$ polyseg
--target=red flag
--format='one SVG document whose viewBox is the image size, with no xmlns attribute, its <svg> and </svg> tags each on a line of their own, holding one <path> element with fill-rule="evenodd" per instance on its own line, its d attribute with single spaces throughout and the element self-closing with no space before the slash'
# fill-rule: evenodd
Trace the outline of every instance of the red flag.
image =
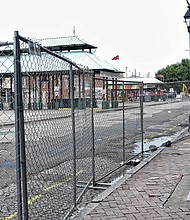
<svg viewBox="0 0 190 220">
<path fill-rule="evenodd" d="M 119 55 L 118 55 L 114 57 L 113 56 L 112 60 L 119 60 Z"/>
</svg>

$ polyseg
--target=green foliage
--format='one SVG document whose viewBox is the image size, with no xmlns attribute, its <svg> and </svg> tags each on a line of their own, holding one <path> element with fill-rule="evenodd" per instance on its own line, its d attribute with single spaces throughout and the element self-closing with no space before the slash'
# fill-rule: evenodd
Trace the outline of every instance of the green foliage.
<svg viewBox="0 0 190 220">
<path fill-rule="evenodd" d="M 190 63 L 189 59 L 182 59 L 180 63 L 173 64 L 166 66 L 167 67 L 160 70 L 158 70 L 157 74 L 156 72 L 156 76 L 160 75 L 160 74 L 164 76 L 164 81 L 166 82 L 170 82 L 183 81 L 190 80 Z"/>
<path fill-rule="evenodd" d="M 161 84 L 161 89 L 166 89 L 164 90 L 169 91 L 170 88 L 172 88 L 178 93 L 180 93 L 182 90 L 182 86 L 184 82 L 189 88 L 190 86 L 190 60 L 188 59 L 182 59 L 180 63 L 173 64 L 169 65 L 164 68 L 160 70 L 156 73 L 156 78 L 160 79 L 165 82 L 162 86 Z M 162 74 L 163 78 L 159 78 Z"/>
</svg>

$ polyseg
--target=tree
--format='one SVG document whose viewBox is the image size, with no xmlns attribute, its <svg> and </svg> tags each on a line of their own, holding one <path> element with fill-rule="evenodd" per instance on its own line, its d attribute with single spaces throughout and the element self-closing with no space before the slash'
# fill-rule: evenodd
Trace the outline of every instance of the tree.
<svg viewBox="0 0 190 220">
<path fill-rule="evenodd" d="M 183 82 L 185 81 L 188 83 L 186 83 L 189 87 L 189 82 L 186 81 L 190 81 L 190 63 L 189 59 L 182 59 L 180 63 L 173 64 L 169 65 L 164 68 L 160 70 L 156 73 L 156 78 L 158 78 L 159 80 L 160 75 L 163 76 L 163 80 L 166 84 L 163 85 L 163 87 L 167 90 L 172 87 L 175 91 L 180 92 L 182 87 Z M 175 84 L 174 83 L 174 82 L 179 82 Z M 179 83 L 180 82 L 182 83 Z"/>
<path fill-rule="evenodd" d="M 156 78 L 160 78 L 158 76 L 162 74 L 165 82 L 170 82 L 183 81 L 190 80 L 190 63 L 189 59 L 182 59 L 180 63 L 173 64 L 169 65 L 162 69 L 157 72 L 156 74 Z"/>
</svg>

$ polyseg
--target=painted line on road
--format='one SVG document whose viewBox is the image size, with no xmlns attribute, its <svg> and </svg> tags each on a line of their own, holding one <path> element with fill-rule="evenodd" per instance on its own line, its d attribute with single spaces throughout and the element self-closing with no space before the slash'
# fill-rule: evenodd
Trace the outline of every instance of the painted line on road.
<svg viewBox="0 0 190 220">
<path fill-rule="evenodd" d="M 53 184 L 50 186 L 42 190 L 42 193 L 44 192 L 46 193 L 53 189 L 54 189 L 64 184 L 73 178 L 72 177 L 71 175 L 69 178 L 68 176 L 65 180 L 65 181 L 58 183 Z M 40 194 L 36 195 L 32 197 L 28 200 L 28 205 L 32 205 L 33 203 L 37 201 L 43 197 L 43 194 L 42 194 Z M 4 220 L 11 220 L 17 217 L 17 212 L 15 212 L 11 214 L 3 219 Z M 78 176 L 84 172 L 84 170 L 83 169 L 79 170 L 76 174 L 76 176 Z"/>
</svg>

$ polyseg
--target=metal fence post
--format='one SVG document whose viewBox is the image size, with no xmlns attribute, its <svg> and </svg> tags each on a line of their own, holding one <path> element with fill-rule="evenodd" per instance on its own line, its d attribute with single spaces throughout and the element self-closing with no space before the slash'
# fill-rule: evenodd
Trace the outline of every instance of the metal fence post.
<svg viewBox="0 0 190 220">
<path fill-rule="evenodd" d="M 95 92 L 94 88 L 95 82 L 95 77 L 94 79 L 93 74 L 91 74 L 91 78 L 90 91 L 91 97 L 90 95 L 91 103 L 91 121 L 92 137 L 92 184 L 94 187 L 95 183 L 95 147 L 94 132 L 94 100 L 95 102 L 94 98 Z"/>
<path fill-rule="evenodd" d="M 69 73 L 70 79 L 70 92 L 71 108 L 71 112 L 72 124 L 72 128 L 73 144 L 73 191 L 74 189 L 73 196 L 74 207 L 75 209 L 77 205 L 76 192 L 76 141 L 75 124 L 75 114 L 74 97 L 74 78 L 72 68 L 72 64 L 70 64 L 70 69 Z"/>
<path fill-rule="evenodd" d="M 24 219 L 27 220 L 28 218 L 28 200 L 27 191 L 26 170 L 26 160 L 25 147 L 24 126 L 23 101 L 22 103 L 22 79 L 20 63 L 20 50 L 19 35 L 17 31 L 15 31 L 14 36 L 14 68 L 15 90 L 15 131 L 16 147 L 17 179 L 17 187 L 18 193 L 17 191 L 18 198 L 17 196 L 18 202 L 18 219 L 22 219 L 22 198 L 23 200 L 23 205 L 24 211 L 23 209 Z"/>
<path fill-rule="evenodd" d="M 17 215 L 19 220 L 23 219 L 22 218 L 22 199 L 21 180 L 21 174 L 20 155 L 20 141 L 19 132 L 20 134 L 19 125 L 19 102 L 18 85 L 19 87 L 18 81 L 18 77 L 20 70 L 20 55 L 19 40 L 17 34 L 18 33 L 15 33 L 14 40 L 14 76 L 15 102 L 15 136 L 16 154 L 16 172 L 17 190 Z"/>
<path fill-rule="evenodd" d="M 143 156 L 144 150 L 144 138 L 143 131 L 144 133 L 144 128 L 143 121 L 144 123 L 143 116 L 143 82 L 140 86 L 140 108 L 141 122 L 141 152 Z"/>
<path fill-rule="evenodd" d="M 125 108 L 124 103 L 124 81 L 122 84 L 122 102 L 123 106 L 122 104 L 123 119 L 123 164 L 125 161 L 125 110 L 124 106 Z"/>
</svg>

